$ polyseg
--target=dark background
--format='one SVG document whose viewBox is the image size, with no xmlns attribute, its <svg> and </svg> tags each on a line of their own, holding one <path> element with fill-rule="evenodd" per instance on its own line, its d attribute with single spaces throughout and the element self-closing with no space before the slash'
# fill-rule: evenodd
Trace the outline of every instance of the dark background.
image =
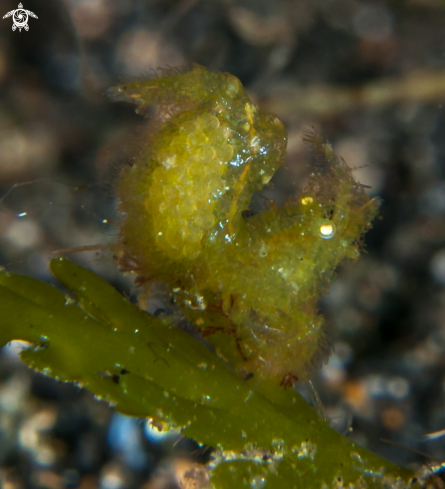
<svg viewBox="0 0 445 489">
<path fill-rule="evenodd" d="M 129 105 L 109 103 L 103 92 L 123 74 L 140 75 L 157 66 L 178 66 L 194 62 L 239 76 L 258 106 L 276 113 L 290 132 L 286 168 L 279 171 L 266 195 L 278 201 L 304 184 L 308 156 L 301 137 L 313 125 L 348 163 L 361 183 L 372 186 L 369 195 L 382 197 L 381 217 L 366 237 L 366 251 L 358 262 L 339 270 L 338 279 L 320 305 L 330 325 L 333 356 L 314 381 L 331 422 L 360 444 L 401 464 L 425 462 L 427 458 L 405 451 L 394 443 L 429 454 L 436 459 L 445 460 L 445 438 L 424 442 L 425 435 L 445 428 L 445 91 L 445 3 L 438 0 L 383 1 L 327 0 L 123 0 L 25 0 L 24 7 L 39 17 L 29 19 L 29 31 L 11 31 L 12 18 L 0 20 L 0 264 L 8 269 L 50 281 L 47 264 L 54 250 L 111 242 L 116 237 L 117 227 L 102 221 L 114 219 L 113 183 L 126 154 L 131 152 L 132 134 L 143 122 Z M 175 486 L 174 477 L 183 471 L 185 451 L 197 449 L 189 443 L 172 435 L 157 443 L 147 432 L 145 421 L 121 417 L 83 391 L 31 373 L 18 362 L 14 349 L 0 354 L 0 480 L 5 488 L 40 487 L 162 488 Z M 120 277 L 110 259 L 90 251 L 69 255 L 79 263 L 91 267 L 123 291 L 132 294 L 130 279 Z M 17 7 L 16 1 L 1 1 L 1 16 Z"/>
</svg>

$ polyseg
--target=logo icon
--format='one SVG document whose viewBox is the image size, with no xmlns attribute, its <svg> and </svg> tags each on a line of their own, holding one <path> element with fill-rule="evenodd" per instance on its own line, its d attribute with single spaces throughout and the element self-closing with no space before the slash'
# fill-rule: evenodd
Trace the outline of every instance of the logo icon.
<svg viewBox="0 0 445 489">
<path fill-rule="evenodd" d="M 23 8 L 23 4 L 19 3 L 18 8 L 9 12 L 3 16 L 3 19 L 7 18 L 12 16 L 13 23 L 12 30 L 14 31 L 18 28 L 20 32 L 23 27 L 27 32 L 29 29 L 28 22 L 29 16 L 38 19 L 37 15 L 30 11 Z"/>
</svg>

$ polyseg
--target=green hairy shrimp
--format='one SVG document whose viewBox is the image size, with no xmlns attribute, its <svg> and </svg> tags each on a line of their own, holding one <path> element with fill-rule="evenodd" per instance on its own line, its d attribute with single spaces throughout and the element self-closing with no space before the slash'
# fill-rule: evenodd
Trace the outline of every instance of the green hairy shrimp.
<svg viewBox="0 0 445 489">
<path fill-rule="evenodd" d="M 144 112 L 149 105 L 160 106 L 160 115 L 147 131 L 145 143 L 131 164 L 122 171 L 117 190 L 122 218 L 116 251 L 121 269 L 136 273 L 141 287 L 148 296 L 153 282 L 165 284 L 182 318 L 197 326 L 219 355 L 229 362 L 242 377 L 253 376 L 258 379 L 274 379 L 286 387 L 297 379 L 307 379 L 313 367 L 326 357 L 328 350 L 323 318 L 318 312 L 317 304 L 321 294 L 325 293 L 339 264 L 344 260 L 358 258 L 361 238 L 377 212 L 377 203 L 366 196 L 363 186 L 355 181 L 347 164 L 314 134 L 307 137 L 321 161 L 313 170 L 308 187 L 281 207 L 273 205 L 256 213 L 246 213 L 254 193 L 262 189 L 282 164 L 286 152 L 287 136 L 284 126 L 275 116 L 264 113 L 252 103 L 239 80 L 231 74 L 212 72 L 195 64 L 190 71 L 164 70 L 160 76 L 145 80 L 130 80 L 109 90 L 112 100 L 136 103 L 138 112 Z"/>
</svg>

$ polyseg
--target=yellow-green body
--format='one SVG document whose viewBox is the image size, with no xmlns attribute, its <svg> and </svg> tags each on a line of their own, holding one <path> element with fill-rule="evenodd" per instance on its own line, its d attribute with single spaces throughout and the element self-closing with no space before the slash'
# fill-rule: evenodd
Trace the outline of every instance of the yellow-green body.
<svg viewBox="0 0 445 489">
<path fill-rule="evenodd" d="M 270 204 L 266 210 L 248 217 L 243 211 L 248 209 L 253 193 L 260 190 L 283 163 L 286 147 L 286 134 L 283 124 L 274 116 L 262 113 L 250 100 L 238 79 L 229 74 L 212 72 L 196 65 L 190 72 L 165 73 L 163 77 L 131 82 L 112 88 L 109 94 L 117 100 L 133 101 L 142 110 L 149 104 L 159 104 L 164 117 L 159 119 L 147 135 L 147 142 L 132 166 L 123 171 L 118 188 L 122 218 L 118 252 L 122 268 L 133 270 L 148 293 L 153 281 L 164 283 L 185 318 L 197 325 L 220 354 L 243 376 L 251 374 L 260 379 L 304 379 L 313 365 L 324 358 L 328 349 L 324 331 L 324 321 L 317 311 L 317 301 L 333 278 L 335 269 L 344 258 L 357 258 L 360 239 L 376 213 L 377 204 L 366 196 L 362 186 L 355 182 L 347 165 L 333 154 L 332 149 L 313 136 L 309 140 L 322 158 L 311 177 L 309 187 L 280 208 Z"/>
</svg>

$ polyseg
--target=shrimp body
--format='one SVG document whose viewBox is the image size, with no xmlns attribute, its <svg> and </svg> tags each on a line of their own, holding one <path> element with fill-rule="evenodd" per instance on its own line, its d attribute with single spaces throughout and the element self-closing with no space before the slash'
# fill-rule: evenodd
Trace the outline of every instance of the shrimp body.
<svg viewBox="0 0 445 489">
<path fill-rule="evenodd" d="M 139 281 L 148 293 L 152 281 L 163 282 L 185 318 L 198 326 L 206 340 L 245 377 L 253 373 L 257 378 L 307 378 L 312 367 L 326 356 L 329 348 L 325 338 L 323 318 L 317 313 L 317 301 L 334 277 L 334 270 L 344 258 L 357 258 L 360 239 L 376 213 L 377 205 L 366 196 L 362 187 L 355 182 L 347 165 L 334 155 L 331 148 L 312 135 L 309 141 L 323 159 L 325 167 L 312 175 L 309 187 L 297 198 L 290 200 L 281 208 L 275 206 L 248 217 L 243 213 L 249 206 L 253 193 L 261 189 L 283 163 L 287 140 L 285 128 L 275 116 L 261 112 L 250 100 L 238 79 L 227 73 L 214 73 L 196 65 L 189 72 L 170 70 L 153 79 L 129 81 L 109 90 L 113 99 L 134 102 L 141 112 L 150 104 L 159 105 L 161 115 L 151 128 L 143 148 L 136 157 L 133 165 L 122 172 L 118 189 L 122 220 L 117 252 L 122 268 L 138 273 Z"/>
</svg>

